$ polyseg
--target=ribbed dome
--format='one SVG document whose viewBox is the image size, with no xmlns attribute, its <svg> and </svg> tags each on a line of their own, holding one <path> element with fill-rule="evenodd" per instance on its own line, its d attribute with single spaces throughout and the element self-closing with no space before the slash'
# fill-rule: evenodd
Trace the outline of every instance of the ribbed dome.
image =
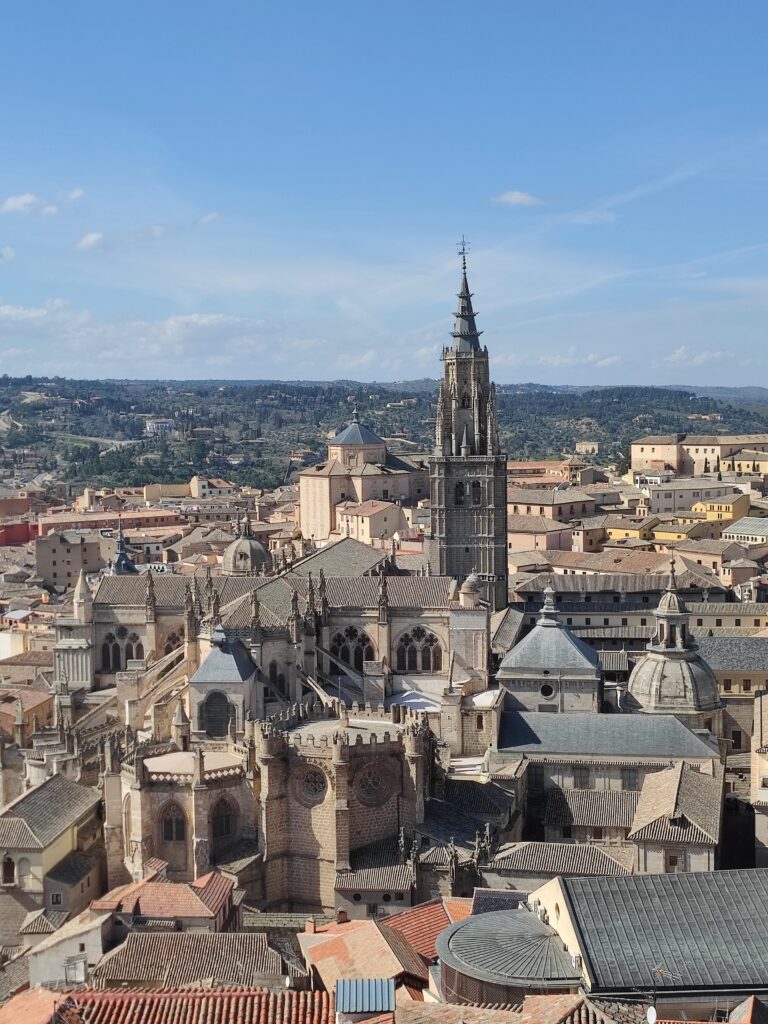
<svg viewBox="0 0 768 1024">
<path fill-rule="evenodd" d="M 652 650 L 638 661 L 630 676 L 625 704 L 628 710 L 650 713 L 689 715 L 718 710 L 722 705 L 716 678 L 710 667 L 694 649 Z"/>
<path fill-rule="evenodd" d="M 272 559 L 265 546 L 253 537 L 241 536 L 232 542 L 225 550 L 222 563 L 222 573 L 228 575 L 242 575 L 253 573 L 269 571 L 272 567 Z"/>
</svg>

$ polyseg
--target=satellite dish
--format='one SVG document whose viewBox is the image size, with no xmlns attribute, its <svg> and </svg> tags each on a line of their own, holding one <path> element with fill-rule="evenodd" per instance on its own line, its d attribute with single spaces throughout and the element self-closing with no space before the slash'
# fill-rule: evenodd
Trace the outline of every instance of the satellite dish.
<svg viewBox="0 0 768 1024">
<path fill-rule="evenodd" d="M 656 1007 L 652 1005 L 647 1008 L 646 1014 L 646 1018 L 647 1024 L 656 1024 L 657 1018 L 657 1012 Z"/>
</svg>

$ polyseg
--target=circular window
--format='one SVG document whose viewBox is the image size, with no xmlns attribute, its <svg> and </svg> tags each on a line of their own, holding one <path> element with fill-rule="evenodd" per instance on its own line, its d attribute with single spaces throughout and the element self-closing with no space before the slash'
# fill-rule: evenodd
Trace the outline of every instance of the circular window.
<svg viewBox="0 0 768 1024">
<path fill-rule="evenodd" d="M 363 803 L 374 806 L 385 803 L 390 795 L 390 786 L 388 780 L 378 769 L 375 765 L 367 765 L 359 774 L 356 781 L 356 789 L 358 797 Z"/>
<path fill-rule="evenodd" d="M 358 902 L 362 901 L 361 900 L 361 894 L 359 893 L 354 893 L 353 896 L 353 901 Z"/>
<path fill-rule="evenodd" d="M 308 769 L 303 775 L 300 781 L 301 794 L 306 802 L 313 804 L 321 802 L 324 798 L 327 787 L 327 780 L 325 775 L 320 769 Z"/>
<path fill-rule="evenodd" d="M 390 893 L 384 893 L 382 897 L 383 902 L 387 903 L 391 901 L 392 898 Z"/>
<path fill-rule="evenodd" d="M 540 689 L 540 693 L 543 698 L 548 699 L 554 696 L 554 689 L 552 685 L 548 683 L 544 683 Z"/>
</svg>

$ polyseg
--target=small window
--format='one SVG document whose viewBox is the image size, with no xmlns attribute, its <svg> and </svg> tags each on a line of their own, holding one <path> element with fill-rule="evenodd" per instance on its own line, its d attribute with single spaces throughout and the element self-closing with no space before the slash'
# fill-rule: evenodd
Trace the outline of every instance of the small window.
<svg viewBox="0 0 768 1024">
<path fill-rule="evenodd" d="M 482 731 L 484 727 L 484 716 L 481 714 L 476 714 L 476 727 L 477 731 Z"/>
<path fill-rule="evenodd" d="M 50 894 L 50 901 L 52 906 L 62 906 L 62 894 L 58 892 L 54 892 Z"/>
<path fill-rule="evenodd" d="M 593 827 L 592 838 L 596 840 L 602 840 L 604 836 L 604 831 L 602 827 Z"/>
<path fill-rule="evenodd" d="M 751 679 L 744 679 L 742 686 L 744 692 L 749 692 L 752 688 L 752 683 Z"/>
<path fill-rule="evenodd" d="M 586 790 L 592 788 L 591 781 L 591 770 L 589 766 L 575 766 L 573 770 L 574 784 L 574 789 Z"/>
<path fill-rule="evenodd" d="M 622 789 L 626 791 L 637 791 L 640 789 L 639 782 L 639 774 L 637 769 L 631 768 L 625 768 L 621 770 Z"/>
<path fill-rule="evenodd" d="M 572 825 L 562 825 L 562 836 L 563 840 L 572 838 Z"/>
<path fill-rule="evenodd" d="M 731 692 L 732 688 L 732 681 L 729 677 L 723 680 L 723 688 L 725 692 Z"/>
<path fill-rule="evenodd" d="M 738 750 L 742 749 L 742 730 L 732 730 L 731 734 L 732 746 L 734 750 Z"/>
</svg>

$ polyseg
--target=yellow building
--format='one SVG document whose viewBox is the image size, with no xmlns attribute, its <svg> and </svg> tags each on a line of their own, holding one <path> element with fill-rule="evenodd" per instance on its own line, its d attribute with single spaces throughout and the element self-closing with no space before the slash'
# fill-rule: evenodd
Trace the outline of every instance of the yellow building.
<svg viewBox="0 0 768 1024">
<path fill-rule="evenodd" d="M 735 493 L 714 498 L 710 498 L 694 503 L 692 507 L 693 512 L 704 513 L 708 521 L 715 521 L 730 522 L 750 514 L 751 496 L 742 492 L 733 492 Z M 765 463 L 768 467 L 768 457 Z"/>
</svg>

